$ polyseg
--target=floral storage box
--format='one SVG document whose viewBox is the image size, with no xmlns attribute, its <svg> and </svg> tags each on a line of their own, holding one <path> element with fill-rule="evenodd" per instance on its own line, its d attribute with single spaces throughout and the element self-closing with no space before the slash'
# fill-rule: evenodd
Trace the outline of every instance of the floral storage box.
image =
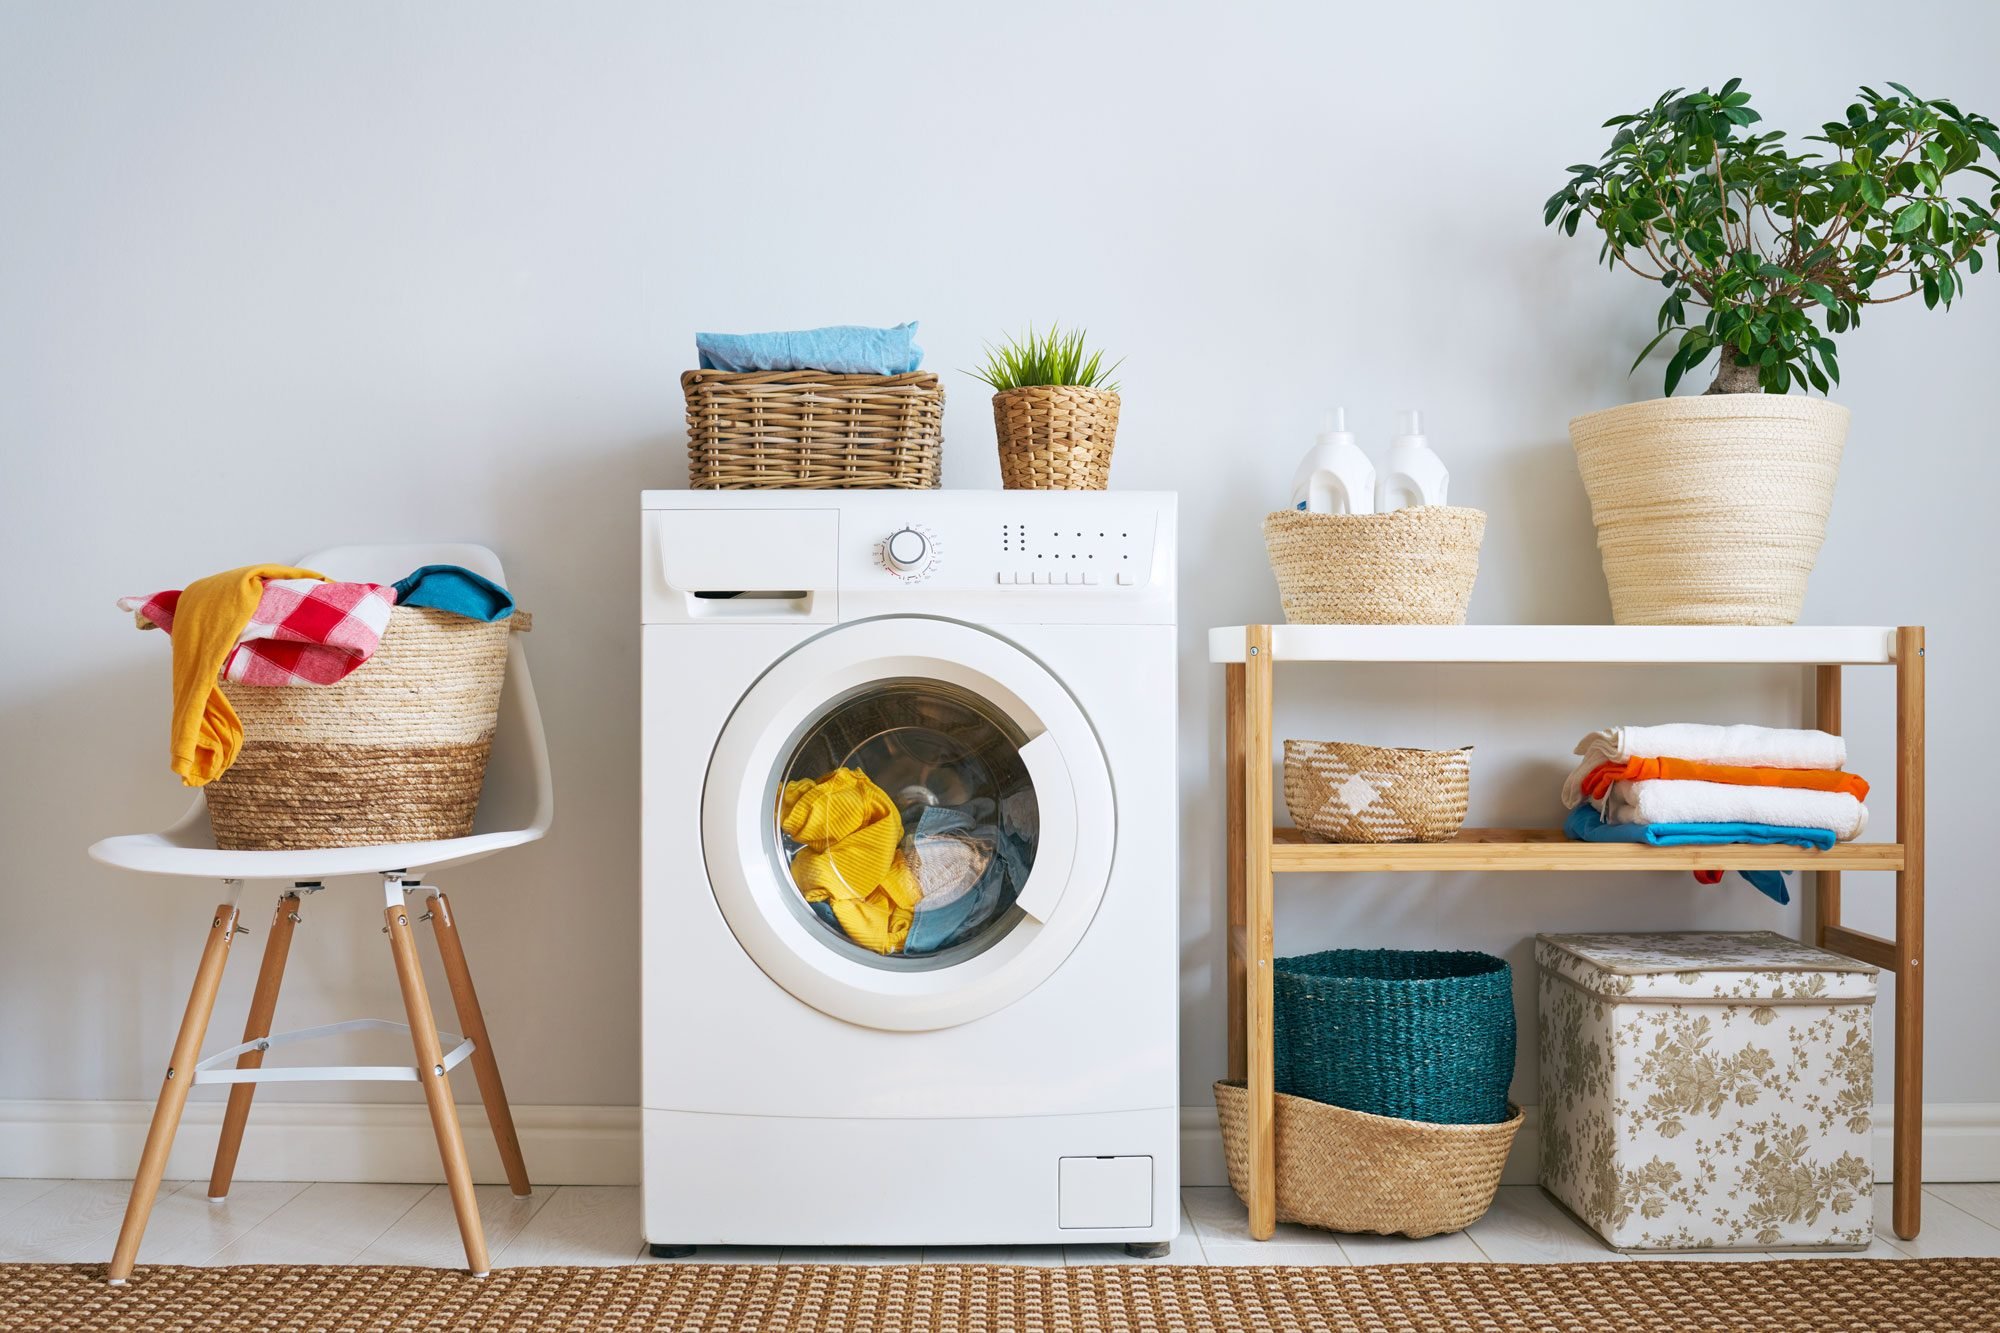
<svg viewBox="0 0 2000 1333">
<path fill-rule="evenodd" d="M 1769 932 L 1538 935 L 1541 1184 L 1614 1248 L 1634 1250 L 1862 1248 L 1872 1237 L 1872 1011 L 1876 968 Z"/>
</svg>

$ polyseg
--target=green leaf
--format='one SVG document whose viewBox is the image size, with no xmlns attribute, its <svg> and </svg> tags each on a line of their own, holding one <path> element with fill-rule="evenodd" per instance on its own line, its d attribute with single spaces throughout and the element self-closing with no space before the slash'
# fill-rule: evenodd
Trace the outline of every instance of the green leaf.
<svg viewBox="0 0 2000 1333">
<path fill-rule="evenodd" d="M 1893 231 L 1896 236 L 1904 236 L 1925 225 L 1929 219 L 1929 206 L 1918 200 L 1907 205 L 1896 214 Z"/>
<path fill-rule="evenodd" d="M 1639 366 L 1661 341 L 1674 331 L 1673 327 L 1669 326 L 1661 330 L 1645 347 L 1635 359 L 1628 371 L 1628 375 L 1636 371 Z"/>
<path fill-rule="evenodd" d="M 1828 309 L 1835 309 L 1838 303 L 1830 289 L 1818 283 L 1807 281 L 1801 284 L 1803 290 L 1813 299 Z"/>
<path fill-rule="evenodd" d="M 1666 369 L 1664 391 L 1666 396 L 1672 396 L 1687 367 L 1687 347 L 1684 345 L 1673 354 Z"/>
</svg>

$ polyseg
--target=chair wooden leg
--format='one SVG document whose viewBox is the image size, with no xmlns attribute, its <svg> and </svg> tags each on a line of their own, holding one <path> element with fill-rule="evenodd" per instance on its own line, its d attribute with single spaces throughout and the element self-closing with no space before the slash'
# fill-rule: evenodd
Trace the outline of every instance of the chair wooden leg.
<svg viewBox="0 0 2000 1333">
<path fill-rule="evenodd" d="M 415 1051 L 418 1078 L 425 1095 L 470 1270 L 476 1277 L 488 1274 L 490 1263 L 454 1099 L 443 1064 L 443 1053 L 404 905 L 399 900 L 390 902 L 385 909 L 386 926 Z"/>
<path fill-rule="evenodd" d="M 533 1193 L 497 1062 L 447 895 L 432 889 L 430 916 L 460 1029 L 475 1044 L 470 1058 L 482 1099 L 513 1195 L 525 1198 Z"/>
<path fill-rule="evenodd" d="M 165 1171 L 167 1158 L 194 1079 L 194 1073 L 239 915 L 234 901 L 225 901 L 216 907 L 168 1069 L 165 1074 L 107 1276 L 112 1284 L 122 1284 L 133 1272 L 141 1239 Z"/>
<path fill-rule="evenodd" d="M 245 1043 L 269 1037 L 294 927 L 300 920 L 301 897 L 295 888 L 278 898 L 244 1029 Z M 248 1082 L 232 1084 L 207 1194 L 211 1201 L 223 1201 L 228 1195 L 256 1085 Z M 263 1050 L 246 1052 L 237 1059 L 238 1069 L 261 1067 Z"/>
</svg>

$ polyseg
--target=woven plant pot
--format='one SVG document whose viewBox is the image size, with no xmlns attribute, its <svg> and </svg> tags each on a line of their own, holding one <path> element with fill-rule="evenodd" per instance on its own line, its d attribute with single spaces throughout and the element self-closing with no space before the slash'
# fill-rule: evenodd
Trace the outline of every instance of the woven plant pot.
<svg viewBox="0 0 2000 1333">
<path fill-rule="evenodd" d="M 1371 1115 L 1279 1093 L 1274 1106 L 1276 1220 L 1336 1231 L 1404 1235 L 1415 1238 L 1462 1230 L 1489 1210 L 1512 1142 L 1524 1118 L 1519 1108 L 1509 1105 L 1507 1118 L 1494 1124 L 1438 1125 Z M 1239 1197 L 1248 1200 L 1248 1093 L 1241 1083 L 1216 1082 L 1214 1089 L 1230 1183 Z"/>
<path fill-rule="evenodd" d="M 944 392 L 937 376 L 926 371 L 895 375 L 833 374 L 819 371 L 739 372 L 696 370 L 682 374 L 689 436 L 690 486 L 695 489 L 937 488 L 940 484 Z"/>
<path fill-rule="evenodd" d="M 1510 969 L 1504 959 L 1467 951 L 1333 950 L 1274 961 L 1274 1066 L 1277 1091 L 1376 1115 L 1441 1124 L 1491 1124 L 1508 1118 L 1507 1095 L 1515 1064 L 1516 1032 Z"/>
<path fill-rule="evenodd" d="M 1801 395 L 1716 394 L 1649 400 L 1578 417 L 1570 423 L 1571 437 L 1591 507 L 1615 619 L 1620 624 L 1793 624 L 1800 614 L 1808 580 L 1823 540 L 1850 414 L 1846 407 Z"/>
<path fill-rule="evenodd" d="M 1266 544 L 1288 622 L 1298 624 L 1463 624 L 1476 574 L 1486 514 L 1473 508 L 1423 506 L 1370 515 L 1335 515 L 1286 510 L 1270 513 L 1263 522 Z"/>
<path fill-rule="evenodd" d="M 1079 386 L 1029 386 L 994 394 L 993 407 L 1003 485 L 1006 489 L 1047 490 L 1106 490 L 1121 402 L 1118 393 Z"/>
<path fill-rule="evenodd" d="M 228 850 L 288 850 L 385 844 L 462 837 L 471 832 L 496 723 L 511 631 L 529 628 L 526 612 L 490 624 L 423 607 L 396 607 L 374 655 L 334 685 L 272 688 L 232 685 L 225 690 L 243 725 L 244 743 L 233 765 L 205 789 L 216 846 Z"/>
<path fill-rule="evenodd" d="M 1296 825 L 1317 840 L 1340 843 L 1436 842 L 1451 839 L 1462 827 L 1468 806 L 1470 748 L 1447 751 L 1378 747 L 1342 742 L 1285 740 L 1283 797 Z"/>
</svg>

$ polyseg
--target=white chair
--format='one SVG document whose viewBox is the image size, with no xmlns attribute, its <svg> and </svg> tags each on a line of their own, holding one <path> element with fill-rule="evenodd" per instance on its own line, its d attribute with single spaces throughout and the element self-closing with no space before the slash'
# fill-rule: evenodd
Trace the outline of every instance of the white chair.
<svg viewBox="0 0 2000 1333">
<path fill-rule="evenodd" d="M 553 786 L 546 743 L 520 636 L 513 635 L 498 725 L 473 830 L 466 838 L 305 851 L 227 851 L 216 848 L 204 800 L 199 794 L 185 817 L 164 832 L 106 838 L 89 849 L 100 862 L 144 873 L 221 880 L 224 885 L 147 1136 L 108 1277 L 120 1285 L 131 1273 L 189 1091 L 197 1083 L 229 1083 L 231 1088 L 209 1190 L 213 1202 L 227 1197 L 255 1085 L 265 1081 L 414 1081 L 423 1086 L 470 1269 L 483 1277 L 490 1265 L 448 1072 L 469 1057 L 514 1195 L 526 1197 L 532 1189 L 448 898 L 420 875 L 540 839 L 552 824 Z M 386 928 L 408 1023 L 363 1019 L 283 1033 L 270 1031 L 293 929 L 300 922 L 302 899 L 332 877 L 378 875 L 384 887 Z M 245 881 L 283 881 L 240 1045 L 199 1058 L 230 942 L 239 933 L 238 900 Z M 425 564 L 458 564 L 505 585 L 504 573 L 494 552 L 474 545 L 422 544 L 335 548 L 307 556 L 300 564 L 342 580 L 389 583 Z M 263 1055 L 271 1046 L 362 1029 L 408 1031 L 415 1052 L 415 1065 L 262 1068 Z M 432 924 L 463 1037 L 437 1031 L 410 927 L 405 895 L 425 889 Z"/>
</svg>

